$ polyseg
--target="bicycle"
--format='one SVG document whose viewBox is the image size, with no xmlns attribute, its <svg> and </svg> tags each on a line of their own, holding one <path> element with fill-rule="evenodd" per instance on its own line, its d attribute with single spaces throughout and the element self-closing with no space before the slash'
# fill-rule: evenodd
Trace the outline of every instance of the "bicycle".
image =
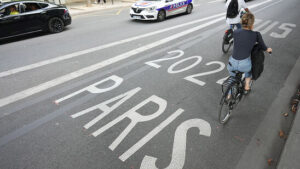
<svg viewBox="0 0 300 169">
<path fill-rule="evenodd" d="M 225 124 L 228 120 L 230 116 L 232 111 L 240 101 L 242 99 L 244 91 L 245 79 L 246 78 L 242 78 L 243 72 L 236 71 L 232 71 L 235 73 L 235 76 L 231 76 L 229 77 L 223 82 L 222 87 L 222 92 L 223 94 L 221 98 L 220 104 L 218 117 L 219 121 L 221 124 Z M 250 83 L 250 87 L 252 84 L 252 80 Z"/>
<path fill-rule="evenodd" d="M 242 98 L 244 94 L 245 80 L 242 75 L 243 75 L 243 72 L 237 71 L 231 71 L 236 74 L 234 75 L 236 76 L 230 76 L 223 82 L 222 87 L 222 95 L 220 103 L 218 118 L 221 124 L 225 124 L 228 120 L 230 116 L 233 109 L 235 108 Z M 253 84 L 253 80 L 251 80 L 249 86 L 250 84 L 250 88 L 251 88 Z M 272 55 L 272 51 L 267 53 L 271 56 Z"/>
<path fill-rule="evenodd" d="M 225 33 L 223 37 L 222 46 L 222 51 L 225 53 L 227 53 L 233 44 L 233 31 L 235 30 L 235 26 L 237 28 L 236 24 L 232 24 L 232 28 L 229 29 L 225 31 Z"/>
</svg>

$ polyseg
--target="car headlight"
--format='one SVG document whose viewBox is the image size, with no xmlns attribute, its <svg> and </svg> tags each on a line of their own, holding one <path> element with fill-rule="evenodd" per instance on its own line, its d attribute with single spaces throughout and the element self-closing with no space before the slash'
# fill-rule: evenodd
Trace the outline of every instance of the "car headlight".
<svg viewBox="0 0 300 169">
<path fill-rule="evenodd" d="M 154 6 L 153 7 L 149 7 L 145 9 L 149 12 L 155 12 L 153 11 L 157 8 Z"/>
</svg>

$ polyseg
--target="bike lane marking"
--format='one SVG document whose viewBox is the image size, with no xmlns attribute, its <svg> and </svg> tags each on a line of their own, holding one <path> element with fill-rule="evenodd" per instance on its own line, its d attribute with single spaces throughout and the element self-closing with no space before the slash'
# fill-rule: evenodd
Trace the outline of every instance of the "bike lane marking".
<svg viewBox="0 0 300 169">
<path fill-rule="evenodd" d="M 224 19 L 225 18 L 222 17 L 215 19 L 206 23 L 187 30 L 179 33 L 175 35 L 171 36 L 150 44 L 144 46 L 130 51 L 125 53 L 106 60 L 87 67 L 81 69 L 76 71 L 57 78 L 41 84 L 33 87 L 14 94 L 4 98 L 0 99 L 0 107 L 7 105 L 25 98 L 48 89 L 79 77 L 105 67 L 112 64 L 123 60 L 145 51 L 166 43 L 191 33 L 202 29 L 220 21 Z"/>
<path fill-rule="evenodd" d="M 208 2 L 209 3 L 215 3 L 223 1 L 224 0 L 216 0 Z"/>
<path fill-rule="evenodd" d="M 127 63 L 123 65 L 118 68 L 115 68 L 105 72 L 100 76 L 101 80 L 80 90 L 71 93 L 54 101 L 57 105 L 64 101 L 69 99 L 79 94 L 84 91 L 87 91 L 91 93 L 97 93 L 107 91 L 114 88 L 112 87 L 101 90 L 95 90 L 96 85 L 100 83 L 106 82 L 112 80 L 116 82 L 114 86 L 118 86 L 124 81 L 126 81 L 135 76 L 147 70 L 151 69 L 151 66 L 145 65 L 139 69 L 126 75 L 121 79 L 113 75 L 108 78 L 103 78 L 107 73 L 114 72 L 135 63 L 142 61 L 142 60 L 151 58 L 153 56 L 163 53 L 176 47 L 176 46 L 180 46 L 181 50 L 187 49 L 195 44 L 200 42 L 205 39 L 208 38 L 216 32 L 220 31 L 224 26 L 220 26 L 218 27 L 207 31 L 202 34 L 196 36 L 182 41 L 169 46 L 164 49 L 161 49 L 154 52 L 145 56 L 147 58 L 139 58 Z M 51 113 L 43 117 L 12 132 L 0 138 L 0 147 L 28 133 L 42 125 L 46 123 L 63 114 L 72 108 L 77 105 L 83 104 L 89 100 L 93 99 L 98 95 L 87 95 L 72 103 L 65 106 L 60 107 L 57 111 Z M 51 96 L 44 96 L 41 98 L 36 98 L 27 105 L 27 104 L 18 108 L 14 109 L 9 113 L 4 115 L 0 114 L 0 118 L 1 118 L 14 112 L 23 109 L 28 106 L 31 106 L 39 101 L 49 97 L 53 97 L 53 96 L 63 92 L 82 85 L 86 83 L 79 82 L 74 86 L 69 87 L 64 90 L 60 90 L 57 92 L 51 93 Z M 92 77 L 92 80 L 99 79 L 98 75 L 97 77 Z M 75 115 L 72 117 L 76 117 Z"/>
<path fill-rule="evenodd" d="M 40 120 L 37 120 L 34 124 L 30 125 L 23 126 L 26 127 L 21 129 L 15 132 L 10 134 L 11 135 L 6 135 L 9 137 L 5 137 L 1 138 L 1 144 L 3 145 L 10 141 L 11 140 L 16 138 L 20 136 L 25 134 L 31 130 L 44 123 L 48 121 L 49 121 L 49 117 L 51 118 L 52 119 L 63 113 L 61 110 L 60 112 L 56 112 L 56 115 L 52 114 Z"/>
<path fill-rule="evenodd" d="M 83 55 L 105 49 L 111 47 L 119 45 L 136 40 L 144 38 L 172 30 L 179 28 L 197 23 L 211 19 L 224 15 L 224 13 L 220 13 L 215 15 L 197 20 L 182 24 L 168 28 L 156 31 L 141 35 L 122 40 L 99 46 L 80 51 L 65 55 L 57 57 L 52 59 L 46 60 L 32 64 L 17 68 L 5 71 L 0 73 L 0 77 L 4 77 L 8 76 L 22 72 L 33 69 L 50 64 L 61 61 L 69 59 Z"/>
<path fill-rule="evenodd" d="M 130 38 L 107 44 L 84 50 L 61 56 L 51 59 L 46 60 L 32 64 L 17 68 L 1 72 L 0 73 L 0 77 L 4 77 L 8 76 L 22 72 L 40 67 L 61 61 L 79 56 L 97 51 L 111 47 L 129 42 L 136 40 L 154 35 L 161 33 L 179 28 L 190 25 L 200 22 L 215 18 L 221 16 L 225 15 L 225 13 L 220 13 L 212 16 L 193 21 L 179 25 L 168 28 L 162 30 L 156 31 L 142 35 L 137 36 Z M 254 8 L 261 5 L 271 1 L 273 0 L 268 0 L 263 2 L 249 6 L 249 8 Z"/>
<path fill-rule="evenodd" d="M 220 83 L 219 80 L 218 83 Z M 221 80 L 223 80 L 222 78 Z"/>
<path fill-rule="evenodd" d="M 125 53 L 103 61 L 68 74 L 49 81 L 33 87 L 14 94 L 4 98 L 0 99 L 0 107 L 4 106 L 23 99 L 48 89 L 79 77 L 105 67 L 114 63 L 121 61 L 137 54 L 153 48 L 166 43 L 202 29 L 218 22 L 225 19 L 223 16 L 203 24 L 181 32 L 172 36 L 165 38 L 155 42 L 136 49 L 130 51 Z M 268 0 L 263 2 L 256 4 L 248 8 L 253 8 L 272 1 L 273 0 Z M 222 13 L 207 18 L 201 19 L 196 22 L 200 22 L 209 18 L 213 18 L 220 15 L 224 15 L 226 13 Z M 98 48 L 87 49 L 88 51 L 92 51 Z M 87 51 L 82 51 L 79 53 L 83 53 Z M 72 54 L 69 54 L 68 57 L 72 56 Z M 103 46 L 97 47 L 102 48 Z"/>
<path fill-rule="evenodd" d="M 202 121 L 202 119 L 189 119 L 178 126 L 175 133 L 175 137 L 173 143 L 173 150 L 171 162 L 166 169 L 181 169 L 184 167 L 186 150 L 186 142 L 188 141 L 185 136 L 189 128 L 198 127 L 200 131 L 199 135 L 210 136 L 210 124 L 205 121 Z M 173 114 L 167 118 L 167 119 L 157 126 L 140 140 L 121 155 L 119 159 L 124 162 L 151 140 L 155 136 L 169 124 L 173 120 L 170 120 Z M 183 72 L 188 70 L 192 68 L 196 65 L 201 62 L 200 57 L 196 56 L 191 56 L 184 59 L 177 61 L 170 66 L 166 71 L 170 74 L 174 74 Z M 143 159 L 141 164 L 140 169 L 157 169 L 156 165 L 157 158 L 145 155 Z M 184 52 L 177 50 L 178 56 L 166 57 L 150 61 L 144 63 L 148 65 L 158 69 L 162 66 L 155 63 L 162 61 L 170 60 L 179 58 L 179 57 L 183 56 Z M 183 68 L 174 70 L 176 66 L 182 63 L 187 60 L 193 59 L 198 58 L 195 62 L 190 65 Z M 217 61 L 212 61 L 205 64 L 208 65 L 219 62 Z M 226 78 L 217 81 L 218 84 Z M 111 146 L 109 147 L 113 152 L 115 147 L 111 148 Z M 175 53 L 175 50 L 167 53 Z M 206 126 L 203 127 L 203 124 L 207 124 Z M 201 133 L 202 129 L 203 129 L 204 133 Z M 222 70 L 225 68 L 223 67 L 220 69 Z M 266 31 L 267 33 L 270 29 Z M 105 124 L 107 125 L 111 123 Z M 119 144 L 115 145 L 118 146 Z"/>
<path fill-rule="evenodd" d="M 155 128 L 149 133 L 139 141 L 120 156 L 120 160 L 125 161 L 148 142 L 168 125 L 174 120 L 172 119 L 180 115 L 181 113 L 171 118 L 172 115 L 165 121 Z M 174 138 L 173 147 L 173 152 L 172 157 L 172 161 L 168 167 L 168 168 L 173 169 L 174 167 L 183 168 L 184 162 L 180 160 L 185 159 L 185 147 L 187 139 L 178 137 Z M 98 89 L 96 86 L 98 83 L 107 81 L 104 79 L 100 81 L 83 89 L 92 93 L 106 92 L 112 90 L 116 86 L 117 86 L 122 82 L 119 78 L 115 76 L 111 76 L 111 79 L 115 79 L 116 83 L 110 87 L 103 89 Z M 43 118 L 43 120 L 38 123 L 35 123 L 35 125 L 27 126 L 20 131 L 4 139 L 1 138 L 0 145 L 3 145 L 18 135 L 23 135 L 31 130 L 44 123 L 49 120 L 47 118 Z M 153 169 L 157 167 L 155 167 L 155 162 L 157 158 L 146 155 L 143 159 L 141 166 L 141 168 Z M 187 124 L 185 128 L 180 132 L 186 134 L 188 129 L 193 127 L 197 127 L 197 125 L 201 119 L 191 119 L 181 124 Z M 57 100 L 63 101 L 72 97 L 82 92 L 84 90 L 82 89 L 72 94 Z M 108 147 L 112 150 L 118 145 L 126 135 L 127 131 L 125 135 L 116 140 L 112 147 Z M 171 75 L 174 71 L 175 65 L 182 62 L 182 59 L 173 63 L 173 65 L 169 66 L 170 72 L 168 71 Z M 48 116 L 52 119 L 63 113 L 64 112 L 58 112 L 54 115 Z M 173 160 L 181 161 L 181 165 L 174 165 Z M 189 70 L 190 69 L 184 68 L 179 71 L 174 73 L 178 73 Z M 175 136 L 179 133 L 181 125 L 176 129 Z M 178 148 L 180 144 L 184 150 L 184 152 L 181 148 L 182 152 L 181 154 Z M 190 126 L 191 122 L 196 120 L 198 122 Z M 160 68 L 157 66 L 151 66 L 155 68 Z M 201 133 L 200 127 L 198 127 Z M 208 137 L 208 134 L 204 135 Z M 183 53 L 182 51 L 178 53 Z M 113 126 L 112 124 L 109 128 Z M 187 58 L 183 59 L 186 60 Z M 152 61 L 147 61 L 150 62 Z M 208 130 L 203 130 L 206 131 Z"/>
</svg>

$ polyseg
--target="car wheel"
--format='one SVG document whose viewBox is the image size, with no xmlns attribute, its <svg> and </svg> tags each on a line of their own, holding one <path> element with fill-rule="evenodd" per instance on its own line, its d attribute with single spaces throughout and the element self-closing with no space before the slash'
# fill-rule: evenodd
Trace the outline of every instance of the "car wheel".
<svg viewBox="0 0 300 169">
<path fill-rule="evenodd" d="M 193 6 L 190 4 L 189 4 L 186 9 L 186 14 L 188 14 L 192 13 Z"/>
<path fill-rule="evenodd" d="M 58 33 L 63 31 L 64 29 L 64 24 L 61 18 L 57 17 L 54 17 L 50 19 L 48 23 L 48 27 L 50 32 L 53 33 Z"/>
<path fill-rule="evenodd" d="M 164 10 L 160 10 L 158 13 L 157 17 L 157 21 L 161 22 L 161 21 L 165 20 L 166 16 L 166 14 Z"/>
</svg>

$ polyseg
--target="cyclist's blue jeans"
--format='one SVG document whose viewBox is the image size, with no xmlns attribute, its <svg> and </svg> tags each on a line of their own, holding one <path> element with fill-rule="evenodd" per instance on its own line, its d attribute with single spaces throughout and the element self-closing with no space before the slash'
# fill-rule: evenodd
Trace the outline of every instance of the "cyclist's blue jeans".
<svg viewBox="0 0 300 169">
<path fill-rule="evenodd" d="M 236 25 L 237 29 L 241 29 L 241 24 L 239 23 L 235 24 L 230 24 L 230 29 L 233 29 L 234 25 L 235 27 Z"/>
<path fill-rule="evenodd" d="M 243 60 L 237 60 L 233 58 L 232 59 L 232 55 L 229 59 L 229 64 L 228 62 L 227 68 L 229 72 L 230 76 L 235 76 L 235 73 L 231 72 L 233 71 L 237 71 L 244 72 L 245 74 L 245 78 L 251 77 L 251 70 L 252 66 L 251 62 L 251 58 L 249 57 Z"/>
</svg>

